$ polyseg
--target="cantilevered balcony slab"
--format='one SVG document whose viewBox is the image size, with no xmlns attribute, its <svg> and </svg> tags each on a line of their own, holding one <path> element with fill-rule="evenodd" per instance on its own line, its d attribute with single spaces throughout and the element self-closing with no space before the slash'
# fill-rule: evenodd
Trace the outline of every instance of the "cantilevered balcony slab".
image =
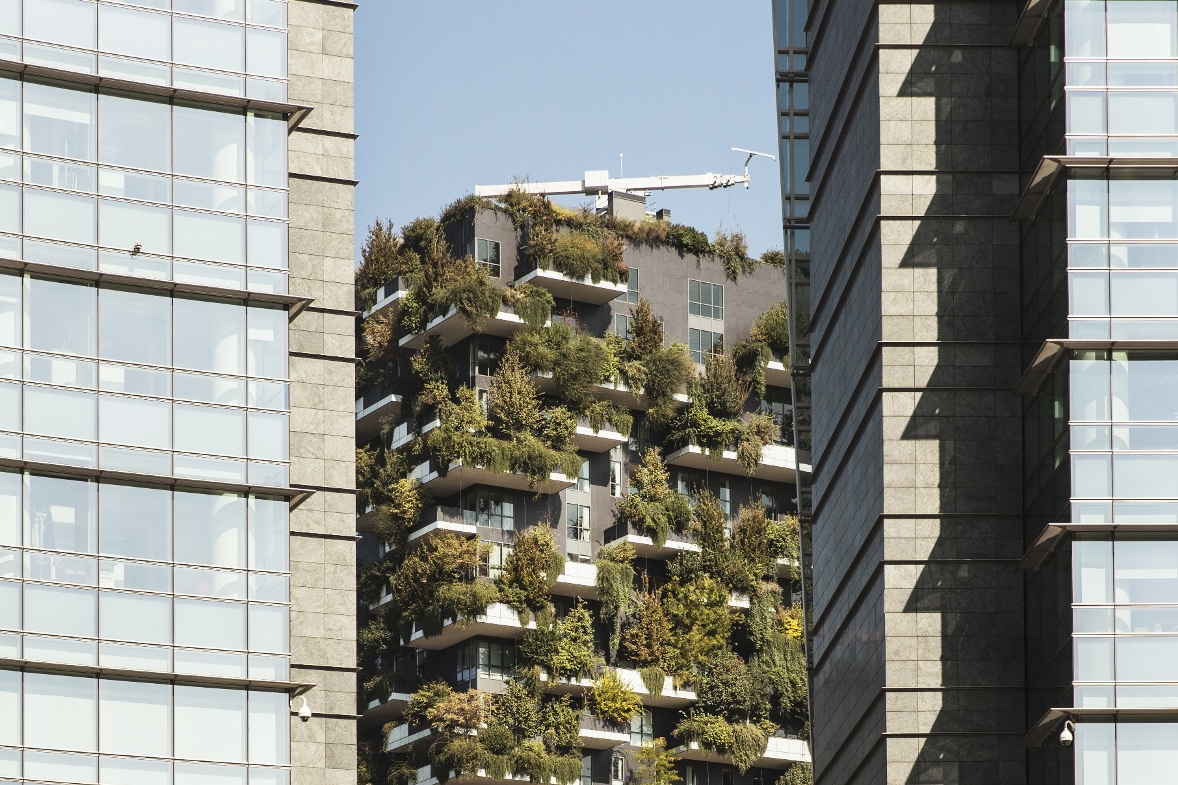
<svg viewBox="0 0 1178 785">
<path fill-rule="evenodd" d="M 434 735 L 432 730 L 429 726 L 423 727 L 418 727 L 409 722 L 392 727 L 386 737 L 385 752 L 405 752 L 416 743 L 427 739 Z"/>
<path fill-rule="evenodd" d="M 406 447 L 411 444 L 417 434 L 412 421 L 406 421 L 397 426 L 394 430 L 389 441 L 388 448 L 389 451 L 397 451 Z M 421 427 L 421 434 L 423 437 L 440 425 L 440 421 L 436 417 Z"/>
<path fill-rule="evenodd" d="M 366 319 L 372 316 L 387 313 L 389 317 L 394 318 L 401 302 L 408 295 L 408 286 L 402 279 L 397 278 L 381 287 L 376 291 L 376 300 L 373 306 L 362 312 L 361 319 Z"/>
<path fill-rule="evenodd" d="M 699 553 L 699 547 L 695 543 L 677 538 L 679 536 L 672 532 L 661 546 L 655 544 L 650 536 L 630 533 L 617 539 L 629 543 L 634 549 L 637 557 L 667 560 L 684 552 Z"/>
<path fill-rule="evenodd" d="M 592 715 L 582 714 L 580 718 L 579 738 L 584 748 L 597 750 L 608 749 L 629 743 L 630 739 L 629 729 L 611 725 Z"/>
<path fill-rule="evenodd" d="M 603 279 L 595 283 L 588 277 L 579 279 L 554 270 L 535 269 L 522 277 L 515 283 L 526 283 L 548 290 L 558 303 L 563 300 L 599 305 L 607 303 L 626 293 L 628 284 L 610 282 Z"/>
<path fill-rule="evenodd" d="M 565 561 L 563 571 L 551 588 L 551 593 L 561 596 L 576 597 L 584 599 L 596 600 L 598 596 L 596 581 L 597 571 L 596 564 L 582 562 Z"/>
<path fill-rule="evenodd" d="M 666 464 L 687 468 L 746 476 L 746 470 L 737 458 L 737 452 L 725 449 L 720 457 L 713 457 L 704 449 L 696 445 L 689 445 L 668 454 Z M 754 479 L 796 484 L 795 454 L 793 448 L 774 444 L 763 446 L 761 460 L 752 476 Z"/>
<path fill-rule="evenodd" d="M 471 514 L 455 508 L 436 506 L 426 510 L 419 525 L 410 530 L 406 537 L 406 546 L 412 546 L 421 544 L 436 536 L 446 533 L 455 534 L 466 537 L 472 537 L 477 535 L 477 528 L 473 520 L 468 520 Z"/>
<path fill-rule="evenodd" d="M 495 472 L 482 467 L 465 465 L 461 460 L 450 464 L 444 477 L 438 470 L 432 461 L 425 461 L 409 473 L 409 479 L 420 481 L 424 489 L 437 498 L 442 498 L 453 495 L 462 489 L 478 484 L 494 485 L 498 487 L 543 494 L 554 494 L 575 484 L 575 480 L 569 480 L 565 475 L 553 472 L 548 480 L 533 486 L 528 475 L 505 472 Z"/>
<path fill-rule="evenodd" d="M 596 453 L 605 452 L 628 441 L 628 437 L 615 430 L 610 423 L 605 423 L 601 429 L 595 432 L 588 423 L 579 423 L 577 426 L 574 441 L 577 451 Z"/>
<path fill-rule="evenodd" d="M 400 348 L 418 350 L 424 347 L 432 336 L 438 336 L 443 347 L 452 345 L 478 332 L 482 334 L 508 338 L 525 325 L 521 317 L 510 311 L 501 309 L 495 316 L 481 321 L 481 329 L 477 331 L 467 318 L 453 308 L 449 312 L 430 321 L 422 332 L 401 338 L 399 342 Z"/>
<path fill-rule="evenodd" d="M 377 436 L 380 432 L 382 419 L 389 418 L 394 419 L 399 416 L 402 402 L 401 396 L 386 391 L 370 395 L 366 395 L 356 400 L 356 438 L 357 444 L 364 444 Z"/>
<path fill-rule="evenodd" d="M 694 704 L 697 700 L 697 696 L 694 690 L 687 687 L 674 687 L 672 676 L 665 676 L 663 688 L 658 697 L 652 696 L 646 686 L 638 670 L 622 668 L 617 668 L 616 672 L 620 680 L 631 688 L 641 699 L 643 706 L 665 708 L 681 708 Z"/>
<path fill-rule="evenodd" d="M 649 406 L 645 396 L 634 391 L 621 382 L 611 382 L 593 385 L 593 393 L 597 399 L 609 401 L 623 408 L 638 411 L 646 411 Z M 546 373 L 534 372 L 531 377 L 540 392 L 551 395 L 560 395 L 560 389 L 551 374 Z M 674 400 L 680 404 L 687 404 L 690 400 L 685 393 L 674 393 Z"/>
<path fill-rule="evenodd" d="M 774 736 L 769 738 L 766 750 L 752 765 L 756 767 L 774 769 L 786 769 L 799 762 L 811 762 L 811 757 L 808 745 L 804 740 Z M 724 756 L 702 749 L 697 743 L 693 742 L 671 750 L 677 759 L 684 760 L 712 762 L 730 764 L 731 760 L 728 756 Z"/>
<path fill-rule="evenodd" d="M 534 621 L 526 626 L 522 625 L 515 610 L 504 604 L 496 602 L 488 606 L 486 613 L 475 619 L 458 621 L 450 619 L 445 621 L 441 633 L 427 638 L 421 629 L 415 628 L 406 645 L 416 648 L 431 650 L 441 650 L 465 641 L 478 635 L 502 638 L 521 638 L 525 629 L 535 629 Z"/>
<path fill-rule="evenodd" d="M 510 771 L 502 778 L 494 778 L 486 776 L 485 770 L 479 770 L 475 773 L 450 776 L 446 781 L 446 785 L 527 785 L 533 781 L 526 775 L 513 775 Z M 438 778 L 432 775 L 431 767 L 425 767 L 417 770 L 417 777 L 413 785 L 440 785 Z M 550 777 L 547 785 L 577 785 L 575 781 L 571 783 L 558 783 L 555 777 Z"/>
<path fill-rule="evenodd" d="M 358 720 L 358 727 L 362 731 L 381 726 L 402 716 L 412 696 L 407 693 L 393 692 L 387 699 L 383 696 L 374 697 L 369 702 L 364 712 Z"/>
<path fill-rule="evenodd" d="M 792 385 L 792 377 L 789 369 L 782 361 L 776 360 L 772 360 L 767 363 L 765 370 L 765 376 L 766 384 L 777 387 L 790 388 Z"/>
</svg>

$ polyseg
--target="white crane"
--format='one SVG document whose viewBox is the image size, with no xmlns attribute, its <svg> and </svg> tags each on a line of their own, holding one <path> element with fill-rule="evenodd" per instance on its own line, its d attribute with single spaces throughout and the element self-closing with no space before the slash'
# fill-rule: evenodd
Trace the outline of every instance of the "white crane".
<svg viewBox="0 0 1178 785">
<path fill-rule="evenodd" d="M 734 152 L 747 153 L 743 175 L 725 175 L 709 173 L 699 175 L 661 176 L 630 178 L 610 178 L 608 170 L 585 171 L 584 180 L 537 183 L 524 182 L 502 185 L 476 186 L 474 195 L 482 197 L 499 197 L 517 189 L 529 194 L 552 195 L 571 195 L 580 194 L 602 196 L 611 192 L 646 193 L 651 191 L 694 188 L 721 189 L 743 184 L 748 188 L 750 183 L 748 163 L 757 156 L 774 160 L 776 156 L 739 148 L 731 148 Z"/>
</svg>

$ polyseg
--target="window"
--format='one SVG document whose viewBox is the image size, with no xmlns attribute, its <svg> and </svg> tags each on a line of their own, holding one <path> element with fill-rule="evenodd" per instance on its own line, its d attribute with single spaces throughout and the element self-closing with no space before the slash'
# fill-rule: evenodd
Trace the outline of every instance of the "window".
<svg viewBox="0 0 1178 785">
<path fill-rule="evenodd" d="M 491 528 L 510 531 L 514 530 L 514 497 L 510 494 L 482 489 L 477 489 L 468 493 L 464 517 L 479 526 L 485 526 Z"/>
<path fill-rule="evenodd" d="M 507 558 L 511 553 L 513 549 L 512 545 L 505 543 L 483 543 L 490 546 L 490 550 L 485 561 L 481 564 L 479 572 L 480 576 L 489 578 L 496 579 L 501 575 L 504 564 Z"/>
<path fill-rule="evenodd" d="M 642 712 L 631 719 L 630 738 L 630 745 L 638 747 L 653 741 L 653 726 L 652 715 L 649 710 L 643 710 Z"/>
<path fill-rule="evenodd" d="M 592 785 L 592 755 L 586 755 L 582 757 L 582 765 L 580 781 L 580 785 Z"/>
<path fill-rule="evenodd" d="M 723 320 L 724 292 L 724 285 L 689 279 L 689 314 L 717 320 Z"/>
<path fill-rule="evenodd" d="M 475 642 L 469 642 L 456 649 L 456 682 L 470 682 L 475 680 L 477 675 L 478 651 L 479 644 Z"/>
<path fill-rule="evenodd" d="M 489 276 L 496 278 L 501 277 L 501 242 L 480 238 L 476 238 L 476 250 L 475 257 L 478 264 L 486 270 Z"/>
<path fill-rule="evenodd" d="M 632 304 L 637 304 L 639 299 L 639 283 L 640 277 L 638 268 L 630 268 L 626 294 L 625 292 L 617 301 Z"/>
<path fill-rule="evenodd" d="M 579 492 L 589 493 L 590 489 L 590 462 L 586 459 L 582 459 L 578 473 L 576 489 Z"/>
<path fill-rule="evenodd" d="M 777 488 L 770 486 L 762 486 L 760 489 L 760 501 L 761 505 L 767 514 L 774 515 L 778 513 L 780 509 L 778 492 Z"/>
<path fill-rule="evenodd" d="M 610 461 L 610 494 L 612 497 L 619 498 L 623 495 L 623 466 L 621 461 Z"/>
<path fill-rule="evenodd" d="M 589 505 L 571 504 L 566 504 L 567 539 L 577 541 L 588 542 L 590 538 L 590 509 Z"/>
<path fill-rule="evenodd" d="M 653 444 L 653 433 L 643 413 L 636 413 L 633 418 L 628 443 L 628 448 L 631 453 L 638 453 L 640 458 Z"/>
<path fill-rule="evenodd" d="M 676 473 L 676 492 L 684 496 L 690 496 L 698 490 L 706 488 L 701 476 L 693 472 L 681 471 Z"/>
<path fill-rule="evenodd" d="M 778 426 L 780 431 L 778 442 L 787 445 L 792 444 L 793 413 L 789 392 L 785 389 L 773 387 L 767 387 L 759 406 L 760 413 L 770 416 Z"/>
<path fill-rule="evenodd" d="M 625 314 L 615 314 L 614 323 L 614 330 L 616 334 L 627 340 L 631 338 L 631 330 L 632 316 Z"/>
<path fill-rule="evenodd" d="M 502 343 L 479 335 L 471 344 L 471 376 L 481 375 L 490 376 L 494 374 L 498 367 L 502 353 Z"/>
<path fill-rule="evenodd" d="M 622 785 L 625 781 L 626 768 L 625 763 L 625 758 L 619 755 L 615 754 L 611 759 L 610 777 L 611 781 L 611 785 Z"/>
<path fill-rule="evenodd" d="M 727 518 L 731 517 L 732 513 L 731 492 L 731 482 L 727 479 L 720 480 L 719 495 L 719 499 L 723 514 Z"/>
<path fill-rule="evenodd" d="M 722 353 L 724 337 L 722 332 L 717 332 L 701 329 L 689 328 L 689 349 L 692 359 L 697 363 L 703 363 L 707 357 Z"/>
<path fill-rule="evenodd" d="M 478 671 L 479 675 L 486 678 L 504 679 L 511 677 L 515 664 L 515 647 L 510 644 L 489 643 L 483 642 L 478 644 Z"/>
</svg>

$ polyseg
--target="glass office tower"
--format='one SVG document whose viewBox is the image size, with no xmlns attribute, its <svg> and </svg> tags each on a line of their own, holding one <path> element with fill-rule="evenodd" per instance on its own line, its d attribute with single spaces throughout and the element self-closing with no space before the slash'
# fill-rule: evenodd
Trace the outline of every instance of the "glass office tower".
<svg viewBox="0 0 1178 785">
<path fill-rule="evenodd" d="M 323 590 L 325 578 L 302 578 L 291 557 L 300 501 L 323 520 L 322 498 L 349 494 L 345 470 L 333 481 L 291 451 L 292 438 L 307 440 L 336 415 L 317 403 L 319 425 L 298 425 L 299 399 L 315 398 L 313 373 L 291 384 L 299 368 L 332 360 L 323 348 L 291 360 L 291 336 L 319 333 L 332 303 L 320 301 L 326 250 L 294 267 L 288 243 L 310 227 L 296 215 L 308 198 L 288 164 L 288 133 L 314 109 L 289 94 L 308 93 L 317 67 L 292 41 L 299 20 L 336 14 L 347 22 L 350 69 L 350 3 L 308 13 L 304 3 L 281 0 L 0 0 L 0 778 L 8 781 L 161 785 L 278 785 L 292 781 L 291 698 L 305 692 L 313 709 L 325 710 L 316 669 L 351 666 L 292 652 L 292 641 L 315 634 L 291 619 L 315 601 L 293 597 L 291 584 Z M 313 186 L 345 188 L 350 211 L 351 180 L 301 177 Z M 288 51 L 303 59 L 301 85 L 288 78 Z M 333 766 L 306 754 L 295 775 Z M 351 146 L 350 125 L 337 134 L 328 125 L 323 133 Z M 338 429 L 345 434 L 351 418 L 345 394 Z M 351 574 L 338 582 L 346 600 Z"/>
</svg>

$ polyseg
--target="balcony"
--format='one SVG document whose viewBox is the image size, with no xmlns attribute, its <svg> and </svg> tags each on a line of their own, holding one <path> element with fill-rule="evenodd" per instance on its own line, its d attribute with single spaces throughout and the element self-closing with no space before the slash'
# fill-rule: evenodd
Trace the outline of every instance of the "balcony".
<svg viewBox="0 0 1178 785">
<path fill-rule="evenodd" d="M 407 534 L 406 545 L 414 545 L 424 543 L 433 537 L 443 533 L 450 533 L 462 536 L 476 536 L 475 514 L 455 508 L 439 506 L 435 506 L 424 511 L 421 523 Z"/>
<path fill-rule="evenodd" d="M 433 731 L 429 726 L 419 727 L 409 722 L 405 722 L 390 729 L 386 737 L 385 752 L 406 752 L 413 744 L 433 736 Z"/>
<path fill-rule="evenodd" d="M 549 291 L 558 302 L 562 300 L 581 302 L 596 305 L 603 305 L 626 293 L 628 284 L 622 283 L 617 284 L 604 280 L 595 283 L 589 278 L 576 278 L 554 270 L 535 269 L 517 280 L 517 284 L 527 283 Z"/>
<path fill-rule="evenodd" d="M 392 434 L 387 449 L 394 452 L 404 448 L 412 442 L 416 435 L 412 419 L 397 425 Z M 422 426 L 421 433 L 423 437 L 441 424 L 435 416 L 431 421 Z"/>
<path fill-rule="evenodd" d="M 495 602 L 488 607 L 486 613 L 473 620 L 456 621 L 452 619 L 445 620 L 441 633 L 431 637 L 425 637 L 424 632 L 415 626 L 407 645 L 411 647 L 435 651 L 445 649 L 479 635 L 502 638 L 521 638 L 525 629 L 535 629 L 534 622 L 529 622 L 527 627 L 521 624 L 517 613 L 511 608 L 501 603 Z"/>
<path fill-rule="evenodd" d="M 409 288 L 407 283 L 399 277 L 377 289 L 375 304 L 361 313 L 361 320 L 366 319 L 372 316 L 388 312 L 389 318 L 395 318 L 401 300 L 408 294 Z"/>
<path fill-rule="evenodd" d="M 486 776 L 485 770 L 478 770 L 477 774 L 466 774 L 448 777 L 445 785 L 523 785 L 532 781 L 525 775 L 515 775 L 508 772 L 504 778 L 493 778 Z M 430 765 L 417 770 L 417 777 L 412 785 L 439 785 L 439 780 L 433 773 Z M 550 777 L 548 785 L 576 785 L 576 783 L 557 783 L 555 777 Z"/>
<path fill-rule="evenodd" d="M 719 458 L 709 455 L 705 449 L 695 445 L 689 445 L 668 454 L 666 464 L 687 468 L 744 476 L 748 473 L 738 460 L 736 451 L 724 450 Z M 752 477 L 759 480 L 796 484 L 795 453 L 794 448 L 776 444 L 770 444 L 762 448 L 762 457 Z M 802 471 L 809 471 L 810 467 L 802 466 Z"/>
<path fill-rule="evenodd" d="M 443 347 L 450 346 L 476 333 L 475 328 L 467 318 L 453 308 L 449 312 L 430 321 L 422 332 L 401 338 L 399 342 L 400 348 L 418 350 L 424 347 L 432 336 L 438 336 Z M 494 317 L 482 321 L 479 333 L 507 338 L 513 335 L 525 325 L 524 321 L 512 311 L 502 307 Z"/>
<path fill-rule="evenodd" d="M 628 437 L 615 430 L 611 423 L 605 423 L 600 430 L 594 431 L 587 421 L 581 420 L 577 425 L 574 442 L 578 451 L 597 453 L 605 452 L 628 441 Z"/>
<path fill-rule="evenodd" d="M 611 382 L 594 385 L 594 391 L 597 398 L 609 401 L 623 408 L 636 411 L 645 411 L 649 408 L 644 395 L 634 392 L 622 382 Z M 531 377 L 537 388 L 541 393 L 557 396 L 561 391 L 550 373 L 534 372 Z M 690 400 L 686 394 L 681 392 L 674 394 L 674 400 L 681 404 L 687 404 Z"/>
<path fill-rule="evenodd" d="M 409 480 L 418 480 L 424 489 L 436 498 L 445 498 L 473 485 L 482 484 L 508 489 L 533 492 L 539 494 L 555 494 L 575 484 L 575 480 L 568 479 L 565 475 L 555 472 L 550 475 L 548 480 L 533 487 L 528 475 L 505 472 L 496 472 L 477 466 L 467 466 L 461 461 L 451 462 L 444 477 L 432 461 L 426 461 L 409 472 Z"/>
<path fill-rule="evenodd" d="M 765 376 L 766 384 L 777 387 L 788 388 L 792 387 L 792 379 L 790 371 L 782 361 L 778 360 L 772 360 L 767 363 L 765 370 Z"/>
<path fill-rule="evenodd" d="M 358 727 L 362 731 L 381 726 L 400 717 L 411 699 L 411 695 L 407 693 L 394 692 L 386 698 L 379 696 L 370 699 L 364 711 L 358 720 Z"/>
<path fill-rule="evenodd" d="M 598 596 L 596 581 L 597 569 L 595 564 L 582 562 L 566 561 L 561 574 L 551 588 L 551 593 L 561 596 L 574 597 L 589 600 L 596 600 Z"/>
<path fill-rule="evenodd" d="M 402 400 L 400 396 L 393 393 L 386 388 L 369 391 L 356 400 L 356 438 L 357 444 L 364 444 L 380 434 L 382 420 L 397 418 L 400 413 Z"/>
<path fill-rule="evenodd" d="M 770 736 L 765 752 L 752 765 L 756 767 L 781 770 L 786 769 L 799 762 L 811 762 L 811 757 L 808 744 L 803 740 L 778 736 Z M 697 743 L 693 742 L 676 748 L 671 751 L 680 760 L 726 763 L 731 763 L 730 758 L 702 749 Z"/>
<path fill-rule="evenodd" d="M 699 547 L 686 535 L 671 531 L 662 546 L 655 545 L 651 537 L 632 529 L 628 529 L 618 524 L 606 530 L 605 542 L 625 541 L 632 545 L 638 558 L 669 559 L 683 552 L 699 552 Z"/>
<path fill-rule="evenodd" d="M 587 749 L 601 750 L 608 749 L 629 743 L 630 739 L 629 728 L 610 724 L 590 714 L 581 714 L 580 719 L 580 725 L 579 734 L 582 746 Z"/>
<path fill-rule="evenodd" d="M 639 695 L 644 706 L 664 708 L 682 708 L 697 702 L 697 696 L 694 690 L 686 687 L 675 688 L 671 675 L 665 677 L 662 691 L 658 697 L 651 696 L 638 671 L 633 669 L 617 668 L 616 672 L 620 679 Z"/>
</svg>

